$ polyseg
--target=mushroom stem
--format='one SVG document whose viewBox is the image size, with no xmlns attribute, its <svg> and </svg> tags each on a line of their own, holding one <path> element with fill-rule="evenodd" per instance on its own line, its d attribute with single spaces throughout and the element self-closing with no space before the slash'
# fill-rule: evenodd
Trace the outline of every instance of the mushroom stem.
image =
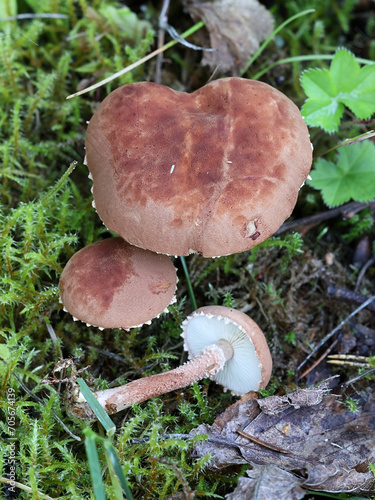
<svg viewBox="0 0 375 500">
<path fill-rule="evenodd" d="M 212 376 L 219 372 L 233 355 L 233 349 L 231 344 L 226 340 L 220 340 L 220 341 L 207 347 L 201 354 L 178 368 L 159 374 L 143 378 L 115 388 L 95 392 L 98 401 L 108 414 L 116 413 L 134 404 L 142 402 L 154 397 L 185 387 L 203 378 Z"/>
</svg>

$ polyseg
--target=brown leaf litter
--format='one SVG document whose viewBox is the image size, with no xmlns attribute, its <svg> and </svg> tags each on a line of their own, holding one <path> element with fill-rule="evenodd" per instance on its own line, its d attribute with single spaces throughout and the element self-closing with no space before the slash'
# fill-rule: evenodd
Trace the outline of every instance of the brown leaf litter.
<svg viewBox="0 0 375 500">
<path fill-rule="evenodd" d="M 220 73 L 231 72 L 232 75 L 239 75 L 241 71 L 246 65 L 253 54 L 258 50 L 260 42 L 266 39 L 273 31 L 274 21 L 270 12 L 256 0 L 220 0 L 215 2 L 203 2 L 195 1 L 186 4 L 186 8 L 195 20 L 204 19 L 210 38 L 210 47 L 217 49 L 212 52 L 205 52 L 201 62 L 203 66 L 208 65 L 212 71 L 218 67 Z"/>
<path fill-rule="evenodd" d="M 374 476 L 368 465 L 375 460 L 375 391 L 357 401 L 358 411 L 352 412 L 344 406 L 337 395 L 330 393 L 328 380 L 313 388 L 299 390 L 284 396 L 273 396 L 260 400 L 243 398 L 237 402 L 216 418 L 212 426 L 203 424 L 193 431 L 193 435 L 208 434 L 208 440 L 200 443 L 195 447 L 194 455 L 199 457 L 211 454 L 209 466 L 213 471 L 237 464 L 250 464 L 253 468 L 248 474 L 249 478 L 241 478 L 238 488 L 247 492 L 226 498 L 261 498 L 263 497 L 249 494 L 256 485 L 259 496 L 259 488 L 268 493 L 263 498 L 280 498 L 280 490 L 286 488 L 285 482 L 289 484 L 290 496 L 284 498 L 301 498 L 301 487 L 328 492 L 348 492 L 357 493 L 370 492 L 375 489 Z"/>
</svg>

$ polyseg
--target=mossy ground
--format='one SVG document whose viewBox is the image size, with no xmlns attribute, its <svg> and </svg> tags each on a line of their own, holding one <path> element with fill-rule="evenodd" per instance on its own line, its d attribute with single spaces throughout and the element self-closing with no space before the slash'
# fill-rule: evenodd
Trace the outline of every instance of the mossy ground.
<svg viewBox="0 0 375 500">
<path fill-rule="evenodd" d="M 72 499 L 95 498 L 84 445 L 66 431 L 82 438 L 85 424 L 69 417 L 64 406 L 64 385 L 45 386 L 40 384 L 61 358 L 79 357 L 78 368 L 88 367 L 84 378 L 104 388 L 108 381 L 128 380 L 176 367 L 183 359 L 179 323 L 192 311 L 181 263 L 176 260 L 180 279 L 177 304 L 151 325 L 130 332 L 99 330 L 72 321 L 59 305 L 58 280 L 63 267 L 74 252 L 107 234 L 91 206 L 90 186 L 83 160 L 86 123 L 103 97 L 119 85 L 134 81 L 152 79 L 156 67 L 153 60 L 105 86 L 83 96 L 66 101 L 66 96 L 135 62 L 155 47 L 159 7 L 155 1 L 140 9 L 137 1 L 128 3 L 134 15 L 113 1 L 7 0 L 0 5 L 0 15 L 51 13 L 61 17 L 0 21 L 0 202 L 0 281 L 1 285 L 0 308 L 0 440 L 0 478 L 10 474 L 11 430 L 16 440 L 14 463 L 16 480 L 27 488 L 14 493 L 3 483 L 1 498 L 67 498 Z M 186 259 L 197 305 L 228 304 L 246 311 L 265 330 L 274 359 L 274 373 L 267 393 L 282 393 L 296 387 L 295 369 L 316 343 L 352 311 L 352 306 L 327 297 L 328 283 L 354 289 L 359 271 L 353 264 L 353 253 L 364 236 L 375 237 L 370 208 L 347 220 L 333 219 L 300 234 L 286 234 L 270 240 L 254 251 L 213 260 L 196 256 Z M 233 489 L 242 470 L 238 467 L 214 473 L 206 468 L 207 459 L 196 460 L 189 455 L 192 442 L 181 437 L 202 422 L 209 422 L 236 399 L 206 380 L 185 390 L 176 392 L 135 407 L 114 418 L 118 430 L 113 440 L 134 498 L 164 498 L 183 490 L 188 495 L 220 497 Z M 342 44 L 361 57 L 373 58 L 375 49 L 374 9 L 369 3 L 352 1 L 332 2 L 312 2 L 315 12 L 294 22 L 283 31 L 247 72 L 248 77 L 282 57 L 334 52 Z M 200 53 L 177 45 L 166 54 L 163 82 L 189 91 L 204 84 L 210 74 L 199 66 Z M 261 79 L 274 85 L 301 105 L 304 99 L 298 78 L 308 63 L 295 63 L 269 70 Z M 351 345 L 351 354 L 371 355 L 371 345 L 363 345 L 355 325 L 359 324 L 374 329 L 374 318 L 364 311 L 354 323 L 344 328 L 338 350 Z M 317 154 L 322 152 L 354 132 L 364 132 L 369 124 L 353 124 L 349 115 L 335 138 L 315 129 L 310 132 Z M 302 192 L 293 217 L 307 216 L 325 210 L 319 193 L 307 187 Z M 325 362 L 298 383 L 306 386 L 337 372 L 345 379 L 358 373 L 356 368 L 331 368 Z M 272 9 L 278 24 L 309 6 L 304 1 L 274 2 Z M 171 11 L 170 22 L 181 32 L 193 23 L 177 1 Z M 359 292 L 374 294 L 374 267 L 362 279 Z M 111 485 L 107 469 L 103 474 L 108 498 L 118 498 L 115 486 Z M 79 162 L 70 176 L 53 188 L 72 162 Z M 374 385 L 374 377 L 361 381 L 363 391 Z M 104 453 L 99 450 L 100 463 L 105 466 Z M 317 58 L 313 65 L 325 65 Z"/>
</svg>

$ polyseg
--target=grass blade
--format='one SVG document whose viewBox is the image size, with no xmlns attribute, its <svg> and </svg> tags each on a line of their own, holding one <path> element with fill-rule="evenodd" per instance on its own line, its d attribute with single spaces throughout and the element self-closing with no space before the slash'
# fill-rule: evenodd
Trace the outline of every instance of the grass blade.
<svg viewBox="0 0 375 500">
<path fill-rule="evenodd" d="M 180 256 L 180 259 L 186 279 L 187 283 L 188 290 L 193 310 L 197 310 L 197 305 L 194 292 L 189 273 L 185 258 L 186 257 Z"/>
<path fill-rule="evenodd" d="M 263 76 L 266 73 L 275 67 L 279 65 L 284 64 L 295 62 L 315 61 L 326 60 L 332 60 L 336 54 L 311 54 L 313 55 L 308 55 L 292 56 L 287 58 L 281 59 L 273 63 L 257 73 L 252 77 L 253 80 L 257 80 Z M 356 58 L 356 59 L 360 64 L 364 64 L 368 65 L 371 64 L 375 64 L 375 62 L 368 59 Z"/>
<path fill-rule="evenodd" d="M 315 9 L 307 9 L 291 17 L 284 22 L 276 28 L 273 32 L 263 43 L 260 47 L 251 58 L 243 70 L 242 69 L 241 75 L 243 75 L 250 67 L 257 58 L 263 51 L 268 45 L 271 41 L 276 35 L 278 33 L 285 27 L 296 19 L 302 16 L 315 12 Z"/>
<path fill-rule="evenodd" d="M 79 378 L 77 381 L 82 393 L 88 404 L 98 419 L 105 429 L 108 436 L 112 436 L 117 428 L 103 408 L 98 402 L 94 395 L 83 379 Z"/>
<path fill-rule="evenodd" d="M 109 459 L 118 478 L 119 479 L 124 492 L 128 500 L 133 500 L 132 494 L 128 485 L 118 457 L 115 449 L 111 443 L 106 439 L 103 444 L 106 451 Z"/>
<path fill-rule="evenodd" d="M 66 97 L 66 99 L 70 99 L 88 92 L 106 84 L 124 74 L 132 70 L 145 62 L 150 59 L 170 48 L 178 43 L 178 40 L 172 40 L 160 48 L 157 49 L 136 62 L 117 72 L 113 74 L 107 78 L 96 83 L 84 89 L 74 93 Z M 189 36 L 204 26 L 204 21 L 200 21 L 184 32 L 180 37 L 185 38 Z"/>
<path fill-rule="evenodd" d="M 96 438 L 94 433 L 89 429 L 85 429 L 84 433 L 86 434 L 85 443 L 86 451 L 89 463 L 90 472 L 94 491 L 95 499 L 98 500 L 106 500 L 100 464 L 96 446 Z"/>
</svg>

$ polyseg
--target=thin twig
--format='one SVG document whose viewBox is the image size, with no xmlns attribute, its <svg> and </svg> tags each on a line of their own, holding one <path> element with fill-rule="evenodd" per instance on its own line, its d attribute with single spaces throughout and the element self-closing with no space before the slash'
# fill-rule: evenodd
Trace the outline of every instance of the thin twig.
<svg viewBox="0 0 375 500">
<path fill-rule="evenodd" d="M 192 439 L 195 437 L 189 434 L 163 434 L 160 436 L 164 439 Z M 149 436 L 145 438 L 135 438 L 130 440 L 131 444 L 137 444 L 148 443 L 150 440 Z"/>
<path fill-rule="evenodd" d="M 27 387 L 13 371 L 12 374 L 17 381 L 21 387 L 32 399 L 41 404 L 45 407 L 45 402 L 40 398 L 30 391 Z M 78 441 L 81 441 L 81 438 L 72 433 L 70 430 L 62 421 L 56 414 L 53 410 L 50 410 L 51 414 L 53 415 L 56 420 L 72 438 Z"/>
<path fill-rule="evenodd" d="M 33 493 L 33 492 L 32 488 L 25 485 L 16 481 L 10 480 L 6 478 L 2 477 L 0 477 L 0 482 L 7 484 L 8 484 L 17 488 L 25 491 L 29 493 Z M 38 498 L 46 499 L 49 500 L 53 500 L 53 498 L 47 495 L 42 493 L 39 491 L 37 491 Z"/>
<path fill-rule="evenodd" d="M 120 362 L 128 365 L 130 363 L 129 362 L 120 356 L 107 350 L 100 349 L 96 347 L 85 344 L 82 344 L 86 347 L 85 348 L 93 350 L 99 353 L 114 359 Z"/>
<path fill-rule="evenodd" d="M 278 236 L 288 231 L 296 230 L 301 227 L 318 225 L 320 223 L 338 216 L 348 216 L 348 214 L 354 214 L 372 205 L 375 205 L 375 200 L 372 200 L 368 202 L 352 202 L 330 210 L 317 214 L 286 222 L 274 234 L 274 236 Z"/>
<path fill-rule="evenodd" d="M 358 275 L 355 288 L 355 292 L 357 292 L 364 277 L 369 267 L 371 267 L 375 262 L 375 258 L 371 258 L 363 265 Z M 375 311 L 375 306 L 374 309 Z"/>
<path fill-rule="evenodd" d="M 69 17 L 68 15 L 55 13 L 22 13 L 24 14 L 20 14 L 13 16 L 8 16 L 0 18 L 0 22 L 17 20 L 34 19 L 68 19 Z"/>
<path fill-rule="evenodd" d="M 353 138 L 349 138 L 337 144 L 331 148 L 321 153 L 320 153 L 313 157 L 315 158 L 322 156 L 323 156 L 328 153 L 342 147 L 366 140 L 375 136 L 375 131 L 371 130 Z"/>
<path fill-rule="evenodd" d="M 337 287 L 336 285 L 330 284 L 327 289 L 327 293 L 330 298 L 338 299 L 341 300 L 358 305 L 362 304 L 369 298 L 361 294 L 357 293 L 345 288 Z M 370 304 L 366 307 L 371 311 L 375 311 L 375 303 L 374 304 Z"/>
<path fill-rule="evenodd" d="M 375 372 L 375 367 L 374 367 L 362 373 L 350 380 L 342 384 L 342 386 L 346 387 L 356 382 L 366 376 L 370 375 L 370 374 Z"/>
<path fill-rule="evenodd" d="M 372 368 L 369 362 L 369 358 L 364 356 L 359 356 L 347 354 L 334 354 L 328 356 L 327 363 L 336 365 L 353 367 L 366 368 Z"/>
<path fill-rule="evenodd" d="M 158 42 L 158 50 L 164 45 L 165 37 L 165 30 L 164 26 L 167 19 L 167 14 L 169 6 L 169 0 L 163 0 L 163 3 L 159 18 Z M 161 76 L 163 57 L 163 53 L 159 53 L 156 59 L 155 78 L 155 82 L 161 84 Z"/>
<path fill-rule="evenodd" d="M 356 315 L 363 309 L 368 306 L 371 302 L 375 300 L 375 296 L 372 296 L 356 309 L 336 327 L 329 333 L 322 340 L 296 369 L 296 373 L 298 373 L 302 367 L 306 364 L 325 343 L 338 331 Z"/>
<path fill-rule="evenodd" d="M 293 454 L 290 450 L 284 449 L 270 443 L 261 440 L 247 433 L 240 429 L 237 429 L 237 433 L 255 443 L 259 445 L 267 448 L 273 451 L 286 454 Z"/>
<path fill-rule="evenodd" d="M 148 460 L 152 461 L 156 461 L 165 465 L 172 468 L 176 474 L 179 479 L 182 486 L 183 490 L 186 500 L 194 500 L 195 496 L 196 496 L 195 492 L 191 489 L 186 478 L 182 473 L 180 469 L 173 463 L 163 459 L 163 458 L 150 457 Z"/>
<path fill-rule="evenodd" d="M 302 374 L 298 377 L 298 381 L 306 376 L 321 363 L 322 360 L 325 359 L 338 342 L 340 338 L 341 337 L 339 337 L 335 339 L 335 340 L 327 350 L 323 353 L 321 357 L 320 357 Z"/>
<path fill-rule="evenodd" d="M 88 92 L 102 86 L 134 69 L 145 62 L 151 59 L 158 54 L 170 48 L 179 42 L 175 40 L 172 40 L 159 49 L 157 49 L 134 63 L 119 71 L 113 74 L 109 77 L 91 86 L 81 90 L 66 97 L 66 99 L 70 99 Z M 186 37 L 192 34 L 196 31 L 204 26 L 204 22 L 200 21 L 188 30 L 183 33 L 180 37 Z"/>
</svg>

